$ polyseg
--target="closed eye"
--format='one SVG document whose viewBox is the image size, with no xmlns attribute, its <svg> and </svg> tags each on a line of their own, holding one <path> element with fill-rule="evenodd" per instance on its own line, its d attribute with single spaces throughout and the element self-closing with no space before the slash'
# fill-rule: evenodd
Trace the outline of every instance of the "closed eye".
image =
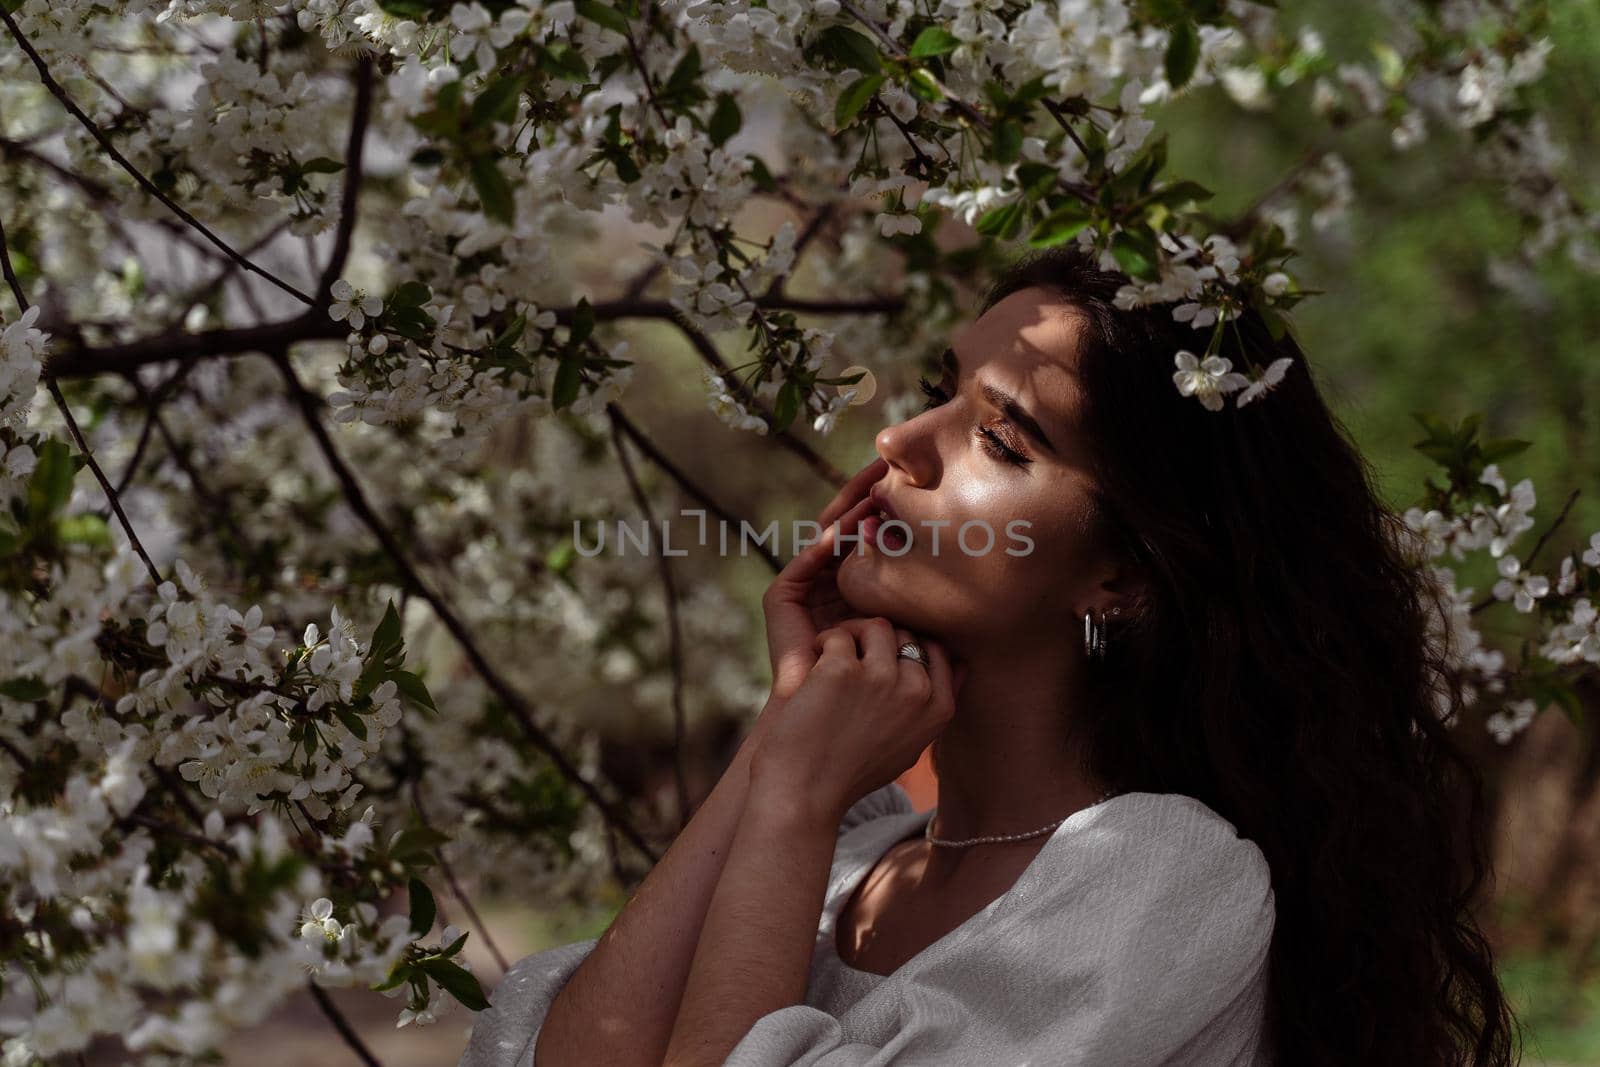
<svg viewBox="0 0 1600 1067">
<path fill-rule="evenodd" d="M 974 427 L 974 431 L 982 440 L 986 451 L 997 460 L 1024 467 L 1032 463 L 1032 459 L 1007 444 L 996 431 L 986 426 Z M 941 405 L 949 400 L 949 394 L 941 387 L 933 384 L 924 376 L 920 376 L 918 381 L 921 389 L 928 399 L 921 410 L 926 411 Z"/>
</svg>

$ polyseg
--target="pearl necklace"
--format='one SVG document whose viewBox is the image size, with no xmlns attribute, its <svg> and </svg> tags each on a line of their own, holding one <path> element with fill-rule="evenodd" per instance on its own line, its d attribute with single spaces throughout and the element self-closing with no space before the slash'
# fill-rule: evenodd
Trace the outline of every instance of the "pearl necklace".
<svg viewBox="0 0 1600 1067">
<path fill-rule="evenodd" d="M 1065 817 L 1034 831 L 1019 834 L 982 836 L 962 841 L 953 841 L 936 838 L 931 835 L 933 819 L 937 812 L 937 806 L 925 825 L 924 837 L 930 844 L 952 847 L 956 847 L 988 842 L 1002 842 L 1030 838 L 1055 829 L 1070 816 Z M 1089 807 L 1103 803 L 1115 794 L 1115 790 L 1109 790 L 1100 795 Z"/>
</svg>

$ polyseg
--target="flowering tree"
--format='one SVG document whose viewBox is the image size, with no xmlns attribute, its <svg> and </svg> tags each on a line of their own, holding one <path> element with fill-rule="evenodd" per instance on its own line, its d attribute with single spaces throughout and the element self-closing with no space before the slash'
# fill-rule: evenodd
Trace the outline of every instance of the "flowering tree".
<svg viewBox="0 0 1600 1067">
<path fill-rule="evenodd" d="M 1235 367 L 1217 351 L 1233 318 L 1254 307 L 1280 337 L 1304 289 L 1289 270 L 1304 217 L 1316 233 L 1337 226 L 1355 196 L 1337 137 L 1378 126 L 1405 152 L 1439 136 L 1463 142 L 1522 223 L 1525 266 L 1559 254 L 1586 272 L 1600 269 L 1600 218 L 1569 193 L 1549 127 L 1525 98 L 1552 47 L 1543 3 L 1390 3 L 1393 32 L 1365 58 L 1335 58 L 1312 27 L 1287 32 L 1275 5 L 1209 0 L 750 0 L 568 0 L 450 4 L 428 0 L 188 0 L 123 4 L 0 0 L 0 159 L 4 160 L 0 374 L 0 969 L 30 1009 L 4 1019 L 6 1064 L 52 1061 L 114 1034 L 147 1063 L 194 1062 L 306 983 L 337 1025 L 322 986 L 359 984 L 406 998 L 398 1022 L 428 1022 L 450 1000 L 482 1008 L 485 995 L 459 954 L 468 934 L 441 922 L 432 888 L 465 884 L 579 899 L 658 847 L 601 775 L 588 714 L 609 700 L 669 709 L 682 735 L 686 647 L 705 657 L 697 701 L 732 716 L 760 698 L 764 680 L 743 658 L 737 606 L 711 585 L 680 591 L 669 560 L 576 554 L 572 522 L 652 505 L 629 457 L 634 448 L 707 513 L 736 520 L 627 416 L 626 320 L 655 320 L 678 332 L 702 362 L 707 406 L 724 424 L 768 437 L 825 481 L 844 480 L 804 437 L 828 434 L 891 358 L 840 369 L 833 351 L 934 353 L 958 317 L 961 280 L 982 276 L 1023 247 L 1075 242 L 1127 276 L 1118 305 L 1168 304 L 1198 332 L 1174 360 L 1174 388 L 1220 416 L 1269 398 L 1288 361 Z M 1425 416 L 1423 449 L 1444 471 L 1407 519 L 1444 595 L 1438 635 L 1502 741 L 1600 665 L 1600 541 L 1533 570 L 1559 516 L 1524 556 L 1536 493 L 1499 470 L 1523 445 Z M 1282 109 L 1330 139 L 1235 217 L 1209 212 L 1210 189 L 1167 172 L 1160 105 L 1183 94 L 1221 91 L 1244 109 Z M 647 255 L 580 279 L 569 250 L 620 217 L 650 229 Z M 1520 660 L 1483 646 L 1473 616 L 1497 605 L 1529 617 Z M 1501 579 L 1476 602 L 1444 562 L 1486 551 Z M 783 207 L 791 218 L 758 234 L 740 211 L 755 200 Z M 540 418 L 527 463 L 505 463 L 505 441 Z M 746 341 L 747 362 L 730 366 L 717 339 Z"/>
</svg>

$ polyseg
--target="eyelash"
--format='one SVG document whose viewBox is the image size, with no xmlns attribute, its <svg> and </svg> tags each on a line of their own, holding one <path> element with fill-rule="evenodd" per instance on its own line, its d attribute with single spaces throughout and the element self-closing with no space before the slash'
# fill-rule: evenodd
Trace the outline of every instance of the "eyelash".
<svg viewBox="0 0 1600 1067">
<path fill-rule="evenodd" d="M 1019 466 L 1027 466 L 1032 460 L 1008 446 L 993 429 L 981 426 L 976 428 L 985 440 L 985 447 L 997 460 Z M 927 411 L 946 402 L 949 398 L 943 389 L 935 385 L 925 376 L 920 376 L 918 380 L 920 388 L 928 399 L 921 410 Z"/>
</svg>

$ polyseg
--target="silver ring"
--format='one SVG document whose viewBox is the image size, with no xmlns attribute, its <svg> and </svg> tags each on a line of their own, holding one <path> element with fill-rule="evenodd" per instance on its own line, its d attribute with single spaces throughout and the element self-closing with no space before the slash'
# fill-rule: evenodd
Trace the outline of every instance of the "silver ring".
<svg viewBox="0 0 1600 1067">
<path fill-rule="evenodd" d="M 902 658 L 912 660 L 927 668 L 928 664 L 925 650 L 917 642 L 906 642 L 900 646 L 897 658 Z"/>
</svg>

